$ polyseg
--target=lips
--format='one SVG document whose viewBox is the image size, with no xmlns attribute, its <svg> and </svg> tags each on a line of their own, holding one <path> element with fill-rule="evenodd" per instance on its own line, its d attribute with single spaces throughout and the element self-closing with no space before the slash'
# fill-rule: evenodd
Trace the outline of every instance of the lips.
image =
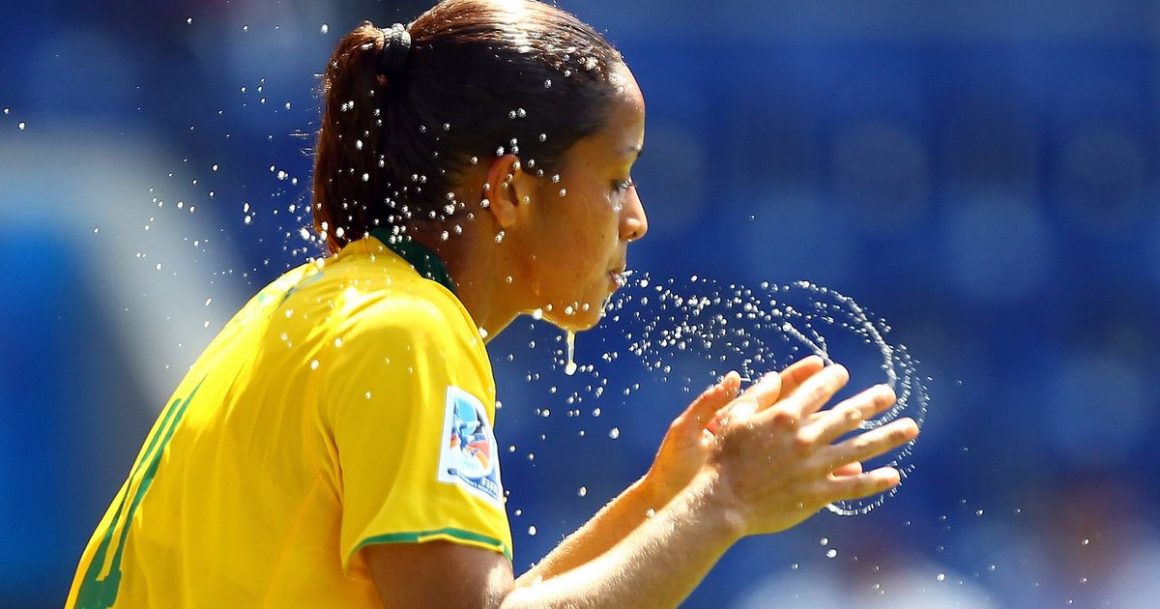
<svg viewBox="0 0 1160 609">
<path fill-rule="evenodd" d="M 623 270 L 615 270 L 608 273 L 609 276 L 615 285 L 617 289 L 622 288 L 628 283 L 628 277 L 632 274 L 631 270 L 621 269 Z"/>
</svg>

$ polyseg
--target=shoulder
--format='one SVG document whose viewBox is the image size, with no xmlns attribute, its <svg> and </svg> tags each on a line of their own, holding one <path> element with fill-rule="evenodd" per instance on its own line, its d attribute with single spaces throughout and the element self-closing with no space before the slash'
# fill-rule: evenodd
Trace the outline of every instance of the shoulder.
<svg viewBox="0 0 1160 609">
<path fill-rule="evenodd" d="M 328 333 L 350 338 L 380 334 L 407 335 L 424 334 L 482 348 L 478 330 L 469 314 L 456 297 L 442 285 L 419 276 L 408 263 L 384 248 L 372 248 L 369 244 L 355 243 L 336 256 L 317 265 L 317 272 L 303 279 L 293 289 L 285 306 L 300 310 L 311 309 L 318 313 L 313 321 Z"/>
<path fill-rule="evenodd" d="M 336 303 L 341 326 L 338 331 L 350 337 L 374 336 L 410 336 L 417 340 L 425 339 L 482 351 L 483 344 L 477 327 L 456 297 L 437 283 L 415 276 L 394 277 L 389 284 L 379 282 L 350 287 L 337 296 Z"/>
<path fill-rule="evenodd" d="M 391 258 L 373 263 L 358 261 L 335 274 L 329 297 L 331 305 L 324 331 L 328 341 L 342 347 L 334 352 L 340 359 L 360 366 L 387 358 L 395 362 L 431 362 L 488 377 L 491 372 L 484 343 L 473 320 L 455 296 L 439 283 L 422 278 L 401 259 Z"/>
</svg>

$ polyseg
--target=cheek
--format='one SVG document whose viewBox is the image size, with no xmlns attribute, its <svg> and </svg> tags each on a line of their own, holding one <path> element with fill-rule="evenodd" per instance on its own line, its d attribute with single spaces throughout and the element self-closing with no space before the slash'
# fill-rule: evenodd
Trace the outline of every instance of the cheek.
<svg viewBox="0 0 1160 609">
<path fill-rule="evenodd" d="M 605 272 L 617 245 L 618 239 L 618 220 L 616 215 L 610 211 L 610 207 L 606 201 L 593 201 L 589 204 L 594 208 L 588 216 L 584 218 L 582 226 L 578 225 L 575 229 L 583 234 L 578 235 L 578 241 L 582 243 L 581 250 L 579 254 L 578 266 L 593 268 L 599 266 Z"/>
<path fill-rule="evenodd" d="M 551 229 L 547 231 L 547 247 L 557 249 L 561 255 L 571 258 L 570 268 L 580 268 L 606 258 L 609 251 L 615 248 L 618 236 L 618 216 L 613 210 L 613 203 L 605 192 L 577 192 L 570 188 L 564 197 L 557 197 L 549 204 L 556 206 Z"/>
</svg>

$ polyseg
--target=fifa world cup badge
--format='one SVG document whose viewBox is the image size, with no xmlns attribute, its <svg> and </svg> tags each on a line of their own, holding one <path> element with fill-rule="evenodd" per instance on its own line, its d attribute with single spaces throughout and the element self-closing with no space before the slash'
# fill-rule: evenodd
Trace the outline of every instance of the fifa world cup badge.
<svg viewBox="0 0 1160 609">
<path fill-rule="evenodd" d="M 440 482 L 459 485 L 468 491 L 498 505 L 502 505 L 502 487 L 499 470 L 497 445 L 489 419 L 481 401 L 472 394 L 450 385 L 447 390 L 438 476 Z"/>
</svg>

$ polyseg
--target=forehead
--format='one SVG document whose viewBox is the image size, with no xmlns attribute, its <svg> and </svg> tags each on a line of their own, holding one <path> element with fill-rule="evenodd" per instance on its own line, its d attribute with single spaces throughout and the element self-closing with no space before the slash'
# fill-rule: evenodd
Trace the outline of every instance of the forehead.
<svg viewBox="0 0 1160 609">
<path fill-rule="evenodd" d="M 643 93 L 630 69 L 625 64 L 621 63 L 610 73 L 610 81 L 616 89 L 618 93 L 619 102 L 627 105 L 638 112 L 643 115 L 644 111 L 644 102 Z"/>
<path fill-rule="evenodd" d="M 613 99 L 603 126 L 598 132 L 576 142 L 569 155 L 585 157 L 588 163 L 592 163 L 596 157 L 610 163 L 621 164 L 635 160 L 637 152 L 643 145 L 644 134 L 645 110 L 643 95 L 635 79 L 627 68 L 622 65 L 612 74 L 611 80 L 617 92 Z"/>
</svg>

